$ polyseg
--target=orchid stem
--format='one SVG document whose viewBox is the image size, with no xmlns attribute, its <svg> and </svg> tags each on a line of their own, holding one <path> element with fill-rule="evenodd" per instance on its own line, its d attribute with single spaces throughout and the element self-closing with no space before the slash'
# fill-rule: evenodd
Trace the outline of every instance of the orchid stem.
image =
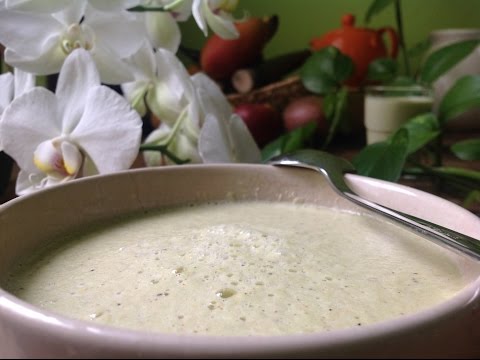
<svg viewBox="0 0 480 360">
<path fill-rule="evenodd" d="M 168 150 L 167 146 L 161 145 L 152 145 L 144 144 L 140 146 L 140 151 L 159 151 L 166 156 L 176 164 L 180 165 L 185 164 L 190 162 L 190 158 L 185 160 L 179 158 L 171 152 Z"/>
<path fill-rule="evenodd" d="M 404 32 L 403 25 L 403 20 L 401 8 L 400 0 L 396 0 L 395 3 L 395 14 L 397 25 L 399 36 L 399 43 L 401 50 L 404 62 L 405 70 L 407 76 L 410 76 L 410 66 L 406 49 Z"/>
<path fill-rule="evenodd" d="M 134 6 L 136 7 L 129 8 L 128 11 L 133 12 L 147 12 L 156 11 L 163 12 L 167 11 L 166 7 L 150 7 L 138 6 Z"/>
</svg>

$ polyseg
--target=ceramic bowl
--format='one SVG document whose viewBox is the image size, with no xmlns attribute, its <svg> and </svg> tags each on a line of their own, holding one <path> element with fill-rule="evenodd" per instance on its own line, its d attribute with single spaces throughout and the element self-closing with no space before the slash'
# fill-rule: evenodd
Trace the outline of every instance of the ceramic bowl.
<svg viewBox="0 0 480 360">
<path fill-rule="evenodd" d="M 466 287 L 446 301 L 416 313 L 365 326 L 327 332 L 274 336 L 223 337 L 163 334 L 125 330 L 72 319 L 31 305 L 0 288 L 0 358 L 42 357 L 47 358 L 69 357 L 108 358 L 172 357 L 176 358 L 315 357 L 480 357 L 480 262 L 451 253 L 466 279 Z M 85 178 L 19 198 L 0 206 L 0 282 L 14 262 L 57 234 L 93 222 L 140 210 L 153 209 L 169 205 L 230 198 L 306 202 L 344 209 L 363 211 L 337 195 L 328 185 L 322 176 L 309 170 L 258 165 L 190 165 L 153 169 L 141 169 L 110 175 Z M 480 219 L 473 214 L 445 200 L 411 188 L 354 175 L 347 175 L 347 180 L 358 193 L 369 199 L 463 232 L 475 238 L 480 238 Z"/>
</svg>

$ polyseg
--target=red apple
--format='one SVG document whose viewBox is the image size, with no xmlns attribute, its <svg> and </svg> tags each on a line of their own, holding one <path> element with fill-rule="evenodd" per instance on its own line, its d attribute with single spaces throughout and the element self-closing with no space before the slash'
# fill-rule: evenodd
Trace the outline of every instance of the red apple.
<svg viewBox="0 0 480 360">
<path fill-rule="evenodd" d="M 323 102 L 321 97 L 312 95 L 308 95 L 291 101 L 283 111 L 282 115 L 283 119 L 283 125 L 288 132 L 312 122 L 316 122 L 318 127 L 318 132 L 325 135 L 328 130 L 328 125 L 326 117 L 323 110 Z"/>
<path fill-rule="evenodd" d="M 206 42 L 201 51 L 200 58 L 200 64 L 203 71 L 212 78 L 217 81 L 229 80 L 233 73 L 238 69 L 251 66 L 261 58 L 263 49 L 277 31 L 278 25 L 278 16 L 273 16 L 269 17 L 252 17 L 244 21 L 235 22 L 235 25 L 239 33 L 239 37 L 235 39 L 224 39 L 214 33 Z"/>
<path fill-rule="evenodd" d="M 233 111 L 240 116 L 244 121 L 256 142 L 259 147 L 262 147 L 282 134 L 283 130 L 282 122 L 280 114 L 274 107 L 267 103 L 245 103 L 237 106 Z"/>
</svg>

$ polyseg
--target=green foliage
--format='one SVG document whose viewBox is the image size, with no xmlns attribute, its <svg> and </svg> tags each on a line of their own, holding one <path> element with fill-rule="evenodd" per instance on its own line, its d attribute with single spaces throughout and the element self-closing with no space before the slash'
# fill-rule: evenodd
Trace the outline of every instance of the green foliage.
<svg viewBox="0 0 480 360">
<path fill-rule="evenodd" d="M 367 75 L 367 79 L 374 81 L 379 81 L 385 83 L 387 83 L 393 80 L 397 74 L 398 70 L 398 65 L 397 61 L 391 58 L 382 58 L 372 61 L 369 65 Z"/>
<path fill-rule="evenodd" d="M 480 160 L 480 139 L 468 139 L 470 140 L 465 140 L 457 143 L 451 146 L 451 150 L 459 159 L 466 160 Z"/>
<path fill-rule="evenodd" d="M 312 92 L 323 95 L 336 90 L 340 88 L 345 80 L 351 76 L 354 70 L 354 65 L 352 59 L 343 54 L 336 48 L 332 46 L 329 46 L 314 53 L 305 63 L 300 70 L 300 76 L 304 86 Z"/>
<path fill-rule="evenodd" d="M 399 179 L 408 154 L 409 142 L 409 137 L 407 129 L 401 129 L 394 134 L 388 141 L 375 143 L 364 148 L 352 161 L 358 173 L 362 175 L 395 182 Z"/>
<path fill-rule="evenodd" d="M 468 75 L 459 79 L 446 94 L 441 101 L 439 108 L 439 119 L 442 124 L 471 109 L 480 107 L 480 75 Z"/>
<path fill-rule="evenodd" d="M 467 40 L 469 41 L 464 41 L 440 48 L 428 56 L 420 72 L 420 81 L 427 84 L 431 84 L 468 55 L 480 44 L 480 41 L 476 40 Z"/>
<path fill-rule="evenodd" d="M 272 142 L 266 145 L 262 150 L 262 160 L 267 161 L 273 157 L 286 153 L 301 149 L 307 147 L 311 142 L 317 128 L 317 124 L 314 122 L 312 122 L 294 130 L 278 138 Z"/>
<path fill-rule="evenodd" d="M 370 22 L 371 18 L 377 15 L 382 12 L 396 1 L 397 0 L 374 0 L 372 2 L 367 10 L 364 21 L 368 24 Z"/>
</svg>

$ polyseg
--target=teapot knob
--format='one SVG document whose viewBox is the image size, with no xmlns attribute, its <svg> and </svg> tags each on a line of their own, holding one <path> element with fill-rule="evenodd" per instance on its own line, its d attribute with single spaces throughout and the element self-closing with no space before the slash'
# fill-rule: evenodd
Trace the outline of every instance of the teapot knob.
<svg viewBox="0 0 480 360">
<path fill-rule="evenodd" d="M 355 24 L 355 16 L 351 14 L 346 14 L 341 17 L 342 26 L 345 27 L 353 27 Z"/>
</svg>

